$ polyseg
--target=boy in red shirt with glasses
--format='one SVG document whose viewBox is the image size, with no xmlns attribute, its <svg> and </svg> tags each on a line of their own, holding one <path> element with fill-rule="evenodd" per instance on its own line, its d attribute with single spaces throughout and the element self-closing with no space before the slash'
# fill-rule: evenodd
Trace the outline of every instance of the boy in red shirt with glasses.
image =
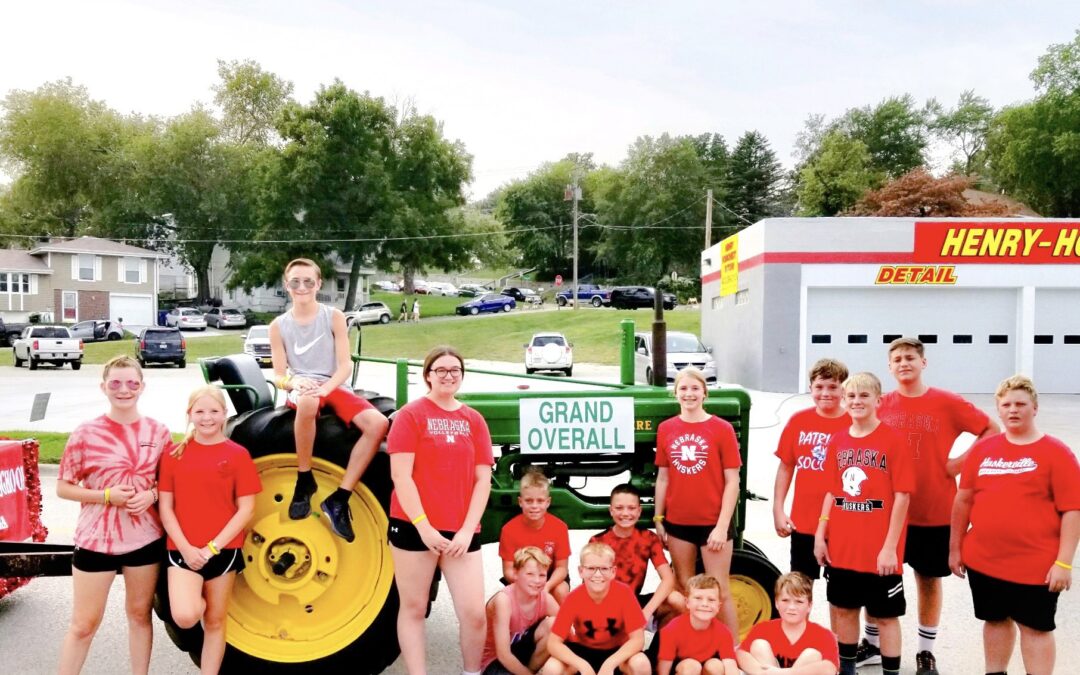
<svg viewBox="0 0 1080 675">
<path fill-rule="evenodd" d="M 311 511 L 310 499 L 318 489 L 311 468 L 315 439 L 317 414 L 326 405 L 345 423 L 355 425 L 362 435 L 351 451 L 344 475 L 337 489 L 319 504 L 333 532 L 350 543 L 354 540 L 349 501 L 352 492 L 385 436 L 389 426 L 388 420 L 366 400 L 344 386 L 352 371 L 345 316 L 340 310 L 316 301 L 322 283 L 320 267 L 312 260 L 298 257 L 285 267 L 284 284 L 293 304 L 292 308 L 271 323 L 269 331 L 276 386 L 287 392 L 286 404 L 296 411 L 294 430 L 298 469 L 297 481 L 289 508 L 289 517 L 296 521 L 308 517 Z"/>
</svg>

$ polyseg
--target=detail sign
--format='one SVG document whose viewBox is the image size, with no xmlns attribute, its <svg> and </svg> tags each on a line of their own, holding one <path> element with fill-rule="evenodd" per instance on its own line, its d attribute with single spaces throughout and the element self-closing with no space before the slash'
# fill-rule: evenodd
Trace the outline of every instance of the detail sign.
<svg viewBox="0 0 1080 675">
<path fill-rule="evenodd" d="M 720 296 L 736 295 L 738 288 L 738 234 L 726 238 L 721 242 L 720 285 Z"/>
<path fill-rule="evenodd" d="M 629 397 L 595 397 L 591 398 L 525 398 L 520 400 L 519 409 L 521 452 L 526 453 L 629 453 L 634 451 L 634 412 L 633 399 Z"/>
<path fill-rule="evenodd" d="M 955 285 L 957 281 L 954 265 L 881 265 L 879 269 L 875 281 L 875 285 Z"/>
<path fill-rule="evenodd" d="M 1080 264 L 1080 222 L 1028 223 L 1021 221 L 1006 222 L 969 222 L 965 223 L 947 222 L 915 222 L 914 260 L 920 263 L 983 263 L 1006 264 Z"/>
</svg>

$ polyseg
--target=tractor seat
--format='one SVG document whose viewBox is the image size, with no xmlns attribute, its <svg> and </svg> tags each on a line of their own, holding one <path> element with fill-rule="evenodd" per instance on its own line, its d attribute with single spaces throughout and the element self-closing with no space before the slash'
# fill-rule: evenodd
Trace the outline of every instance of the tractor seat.
<svg viewBox="0 0 1080 675">
<path fill-rule="evenodd" d="M 222 382 L 237 414 L 263 408 L 273 408 L 275 404 L 275 393 L 255 358 L 247 354 L 238 354 L 221 357 L 199 359 L 207 383 Z"/>
</svg>

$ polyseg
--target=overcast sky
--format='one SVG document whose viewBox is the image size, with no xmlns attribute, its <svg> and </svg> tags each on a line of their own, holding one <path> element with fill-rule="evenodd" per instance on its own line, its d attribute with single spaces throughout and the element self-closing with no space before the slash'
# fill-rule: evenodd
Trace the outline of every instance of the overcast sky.
<svg viewBox="0 0 1080 675">
<path fill-rule="evenodd" d="M 593 152 L 600 162 L 618 163 L 638 135 L 720 132 L 731 143 L 748 128 L 765 133 L 785 165 L 791 165 L 792 142 L 809 113 L 835 114 L 908 91 L 921 101 L 933 96 L 949 106 L 969 87 L 998 107 L 1032 97 L 1029 73 L 1050 44 L 1070 41 L 1080 24 L 1079 2 L 780 0 L 769 2 L 655 2 L 431 1 L 359 2 L 312 0 L 304 3 L 270 0 L 237 2 L 84 1 L 5 3 L 0 48 L 0 93 L 69 76 L 116 110 L 169 116 L 187 111 L 196 100 L 211 102 L 217 59 L 250 59 L 295 84 L 295 98 L 306 103 L 320 85 L 339 78 L 352 88 L 393 100 L 412 99 L 420 111 L 444 121 L 447 136 L 462 140 L 474 158 L 473 198 L 570 152 Z"/>
</svg>

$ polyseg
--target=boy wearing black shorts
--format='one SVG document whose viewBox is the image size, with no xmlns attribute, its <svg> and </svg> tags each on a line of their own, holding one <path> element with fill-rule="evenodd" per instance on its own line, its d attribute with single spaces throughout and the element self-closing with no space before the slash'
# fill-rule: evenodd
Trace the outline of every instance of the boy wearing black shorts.
<svg viewBox="0 0 1080 675">
<path fill-rule="evenodd" d="M 827 450 L 826 469 L 830 486 L 825 496 L 815 538 L 815 554 L 819 564 L 827 565 L 827 598 L 833 609 L 833 628 L 838 637 L 841 675 L 855 675 L 860 613 L 862 607 L 879 620 L 882 670 L 884 675 L 898 675 L 900 667 L 901 633 L 898 618 L 906 612 L 902 575 L 905 522 L 910 495 L 916 487 L 910 452 L 904 438 L 878 420 L 876 413 L 881 397 L 880 381 L 871 373 L 858 373 L 844 382 L 845 403 L 852 422 L 851 427 L 834 435 Z"/>
</svg>

